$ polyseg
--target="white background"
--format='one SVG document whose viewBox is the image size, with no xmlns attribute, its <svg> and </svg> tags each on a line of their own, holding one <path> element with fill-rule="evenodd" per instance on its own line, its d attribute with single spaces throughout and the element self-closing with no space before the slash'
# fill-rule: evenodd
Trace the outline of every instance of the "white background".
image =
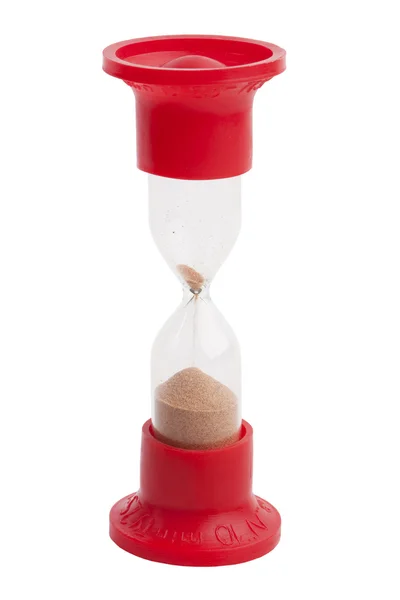
<svg viewBox="0 0 400 600">
<path fill-rule="evenodd" d="M 1 204 L 0 227 L 1 410 L 0 421 L 1 467 L 0 596 L 5 600 L 124 599 L 150 596 L 169 600 L 259 597 L 270 599 L 396 599 L 400 598 L 399 447 L 400 246 L 399 235 L 399 36 L 396 2 L 291 0 L 234 3 L 226 1 L 68 1 L 3 2 L 0 17 L 1 83 Z M 243 225 L 239 241 L 213 283 L 213 297 L 242 341 L 244 415 L 255 427 L 255 489 L 282 511 L 283 539 L 275 552 L 253 563 L 216 569 L 187 569 L 146 562 L 122 552 L 108 540 L 108 509 L 117 499 L 135 490 L 138 480 L 140 428 L 150 413 L 149 353 L 155 334 L 180 300 L 181 289 L 153 244 L 147 226 L 146 176 L 135 169 L 134 100 L 129 88 L 101 71 L 101 50 L 109 43 L 138 36 L 185 32 L 227 34 L 269 40 L 288 51 L 288 70 L 256 92 L 254 170 L 244 178 Z"/>
</svg>

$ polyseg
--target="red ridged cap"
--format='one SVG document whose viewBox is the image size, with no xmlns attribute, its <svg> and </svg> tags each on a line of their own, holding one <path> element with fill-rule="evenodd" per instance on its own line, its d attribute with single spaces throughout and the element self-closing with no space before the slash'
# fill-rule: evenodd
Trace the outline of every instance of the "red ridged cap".
<svg viewBox="0 0 400 600">
<path fill-rule="evenodd" d="M 214 179 L 241 175 L 252 167 L 252 106 L 255 93 L 264 83 L 285 69 L 285 51 L 277 46 L 264 42 L 241 38 L 218 36 L 183 35 L 146 38 L 120 42 L 104 49 L 104 72 L 123 80 L 133 89 L 136 99 L 137 141 L 137 156 L 138 168 L 151 174 L 180 179 Z"/>
</svg>

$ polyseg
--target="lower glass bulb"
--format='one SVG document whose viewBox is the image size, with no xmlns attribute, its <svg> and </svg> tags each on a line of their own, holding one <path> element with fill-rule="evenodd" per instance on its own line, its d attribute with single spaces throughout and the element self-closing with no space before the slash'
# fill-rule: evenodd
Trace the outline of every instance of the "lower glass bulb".
<svg viewBox="0 0 400 600">
<path fill-rule="evenodd" d="M 152 354 L 153 410 L 152 419 L 156 437 L 169 444 L 185 448 L 201 449 L 221 447 L 238 440 L 241 420 L 240 403 L 240 353 L 239 346 L 232 330 L 210 299 L 207 288 L 197 293 L 186 291 L 182 304 L 166 323 L 154 342 Z"/>
</svg>

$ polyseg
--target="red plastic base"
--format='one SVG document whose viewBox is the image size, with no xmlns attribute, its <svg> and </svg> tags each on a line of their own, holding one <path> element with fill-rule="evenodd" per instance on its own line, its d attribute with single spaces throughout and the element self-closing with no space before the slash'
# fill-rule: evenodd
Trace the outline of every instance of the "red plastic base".
<svg viewBox="0 0 400 600">
<path fill-rule="evenodd" d="M 191 566 L 212 566 L 234 564 L 255 559 L 271 551 L 279 543 L 281 522 L 280 515 L 272 505 L 252 494 L 252 427 L 243 420 L 241 439 L 237 443 L 222 449 L 203 451 L 184 450 L 168 446 L 154 438 L 150 420 L 143 425 L 141 464 L 141 486 L 139 491 L 124 498 L 114 505 L 110 514 L 110 535 L 113 541 L 124 550 L 146 559 L 171 564 Z"/>
</svg>

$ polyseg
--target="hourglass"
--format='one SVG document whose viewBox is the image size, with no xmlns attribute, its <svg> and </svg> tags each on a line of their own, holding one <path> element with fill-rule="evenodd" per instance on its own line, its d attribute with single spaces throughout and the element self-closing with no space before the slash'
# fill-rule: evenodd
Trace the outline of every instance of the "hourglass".
<svg viewBox="0 0 400 600">
<path fill-rule="evenodd" d="M 174 564 L 199 566 L 233 564 L 259 557 L 273 549 L 280 539 L 280 517 L 275 507 L 252 493 L 252 427 L 241 417 L 241 382 L 240 349 L 232 329 L 212 301 L 210 294 L 211 282 L 235 243 L 240 227 L 241 203 L 241 175 L 252 167 L 252 106 L 256 89 L 285 69 L 285 52 L 277 46 L 258 41 L 220 36 L 166 36 L 126 41 L 109 46 L 104 52 L 104 71 L 125 81 L 135 92 L 136 106 L 138 167 L 149 174 L 149 208 L 151 233 L 163 257 L 183 286 L 182 303 L 165 324 L 154 343 L 151 360 L 152 417 L 142 429 L 140 489 L 116 503 L 110 512 L 110 535 L 117 545 L 131 553 L 152 560 Z"/>
</svg>

